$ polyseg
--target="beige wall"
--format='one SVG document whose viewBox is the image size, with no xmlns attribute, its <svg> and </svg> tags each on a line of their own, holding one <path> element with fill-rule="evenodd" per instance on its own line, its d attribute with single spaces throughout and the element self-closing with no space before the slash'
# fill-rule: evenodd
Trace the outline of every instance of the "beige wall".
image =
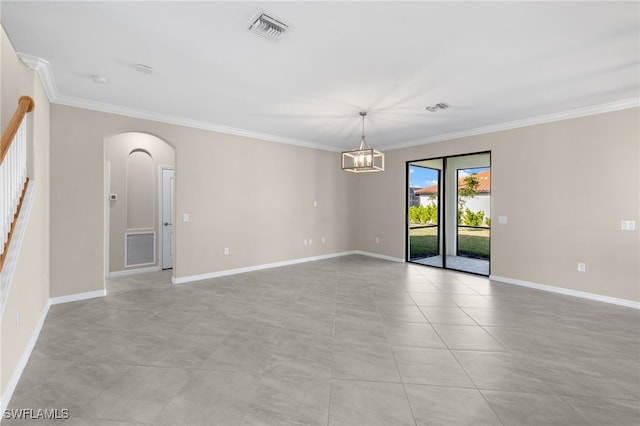
<svg viewBox="0 0 640 426">
<path fill-rule="evenodd" d="M 30 122 L 30 133 L 33 137 L 33 146 L 31 150 L 31 159 L 32 169 L 29 173 L 36 190 L 29 220 L 26 229 L 13 281 L 7 295 L 6 303 L 2 316 L 0 343 L 1 389 L 4 397 L 8 383 L 36 328 L 39 320 L 47 305 L 49 296 L 49 103 L 38 76 L 19 61 L 3 30 L 0 35 L 2 47 L 0 60 L 1 73 L 0 95 L 2 102 L 2 129 L 17 107 L 18 98 L 24 95 L 31 96 L 35 103 L 35 110 L 27 117 Z"/>
<path fill-rule="evenodd" d="M 51 167 L 52 200 L 51 213 L 51 292 L 53 297 L 104 289 L 104 207 L 103 186 L 104 137 L 128 131 L 150 133 L 171 144 L 176 149 L 176 244 L 174 274 L 177 278 L 346 251 L 355 249 L 350 229 L 354 178 L 338 169 L 339 157 L 336 153 L 269 142 L 69 107 L 53 105 L 51 127 L 52 152 Z M 180 219 L 184 213 L 190 214 L 190 222 L 183 223 Z M 313 245 L 303 246 L 303 239 L 313 239 Z M 230 256 L 222 254 L 225 247 L 230 248 Z"/>
<path fill-rule="evenodd" d="M 0 44 L 0 52 L 2 60 L 0 64 L 0 84 L 2 97 L 0 103 L 0 123 L 3 131 L 5 129 L 16 108 L 17 100 L 20 97 L 18 88 L 19 84 L 15 84 L 20 81 L 20 65 L 10 41 L 3 28 L 2 30 Z"/>
<path fill-rule="evenodd" d="M 125 132 L 105 138 L 105 159 L 110 163 L 110 194 L 117 194 L 117 201 L 108 201 L 109 221 L 109 272 L 113 272 L 136 269 L 136 267 L 125 268 L 125 233 L 130 230 L 154 230 L 156 234 L 156 264 L 159 264 L 160 255 L 159 250 L 159 237 L 158 233 L 161 229 L 158 222 L 159 200 L 159 187 L 158 183 L 160 166 L 175 166 L 175 150 L 165 142 L 153 135 L 136 132 Z M 131 167 L 137 160 L 141 160 L 138 167 Z M 149 155 L 133 150 L 145 150 Z M 139 176 L 142 171 L 147 172 Z"/>
<path fill-rule="evenodd" d="M 640 224 L 640 111 L 636 108 L 413 147 L 386 151 L 386 171 L 380 174 L 357 176 L 358 215 L 364 220 L 359 222 L 356 243 L 358 249 L 400 258 L 405 257 L 405 161 L 485 151 L 491 151 L 492 173 L 492 200 L 491 271 L 492 275 L 636 301 L 640 301 L 640 232 L 620 231 L 620 220 L 633 220 Z M 587 273 L 577 273 L 577 262 L 586 262 Z M 508 216 L 508 224 L 498 224 L 497 216 Z M 380 244 L 375 244 L 375 235 L 380 237 Z"/>
</svg>

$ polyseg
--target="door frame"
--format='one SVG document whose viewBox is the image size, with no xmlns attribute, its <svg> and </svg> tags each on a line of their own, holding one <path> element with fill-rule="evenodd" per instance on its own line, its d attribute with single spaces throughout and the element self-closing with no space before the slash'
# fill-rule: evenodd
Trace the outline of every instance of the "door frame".
<svg viewBox="0 0 640 426">
<path fill-rule="evenodd" d="M 411 262 L 410 227 L 409 213 L 411 197 L 410 182 L 410 167 L 421 167 L 437 171 L 438 177 L 438 184 L 437 207 L 438 211 L 437 238 L 437 255 L 441 255 L 446 249 L 441 231 L 441 222 L 444 218 L 443 213 L 443 207 L 441 197 L 444 198 L 443 193 L 444 189 L 443 187 L 444 181 L 443 177 L 444 171 L 444 164 L 446 160 L 442 158 L 443 162 L 441 170 L 433 167 L 412 164 L 417 162 L 433 160 L 433 159 L 418 160 L 406 162 L 406 187 L 405 218 L 405 261 Z"/>
<path fill-rule="evenodd" d="M 159 259 L 158 263 L 161 270 L 165 270 L 163 262 L 164 262 L 164 247 L 166 243 L 164 236 L 163 214 L 164 196 L 164 189 L 163 172 L 166 170 L 170 170 L 174 172 L 174 185 L 173 198 L 171 201 L 173 210 L 175 215 L 175 167 L 167 165 L 158 165 L 158 189 L 159 193 L 158 200 L 158 224 L 159 234 L 158 243 Z M 175 261 L 175 255 L 171 268 L 165 268 L 167 269 L 173 269 Z M 174 229 L 173 231 L 175 236 L 175 224 L 173 222 Z M 175 216 L 173 220 L 175 221 Z"/>
<path fill-rule="evenodd" d="M 111 161 L 104 160 L 103 172 L 104 186 L 103 185 L 104 215 L 104 255 L 103 276 L 107 277 L 110 273 L 110 226 L 110 208 L 111 202 L 110 198 L 111 168 Z"/>
</svg>

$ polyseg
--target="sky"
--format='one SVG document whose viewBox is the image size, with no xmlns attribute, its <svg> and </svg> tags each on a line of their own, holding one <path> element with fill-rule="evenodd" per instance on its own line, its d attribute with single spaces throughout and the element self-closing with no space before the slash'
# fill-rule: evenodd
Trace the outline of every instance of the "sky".
<svg viewBox="0 0 640 426">
<path fill-rule="evenodd" d="M 438 184 L 438 170 L 414 166 L 410 165 L 409 172 L 410 187 L 417 188 L 423 188 Z M 458 171 L 460 177 L 466 176 L 472 173 L 478 173 L 490 169 L 487 167 L 480 168 L 466 169 Z"/>
</svg>

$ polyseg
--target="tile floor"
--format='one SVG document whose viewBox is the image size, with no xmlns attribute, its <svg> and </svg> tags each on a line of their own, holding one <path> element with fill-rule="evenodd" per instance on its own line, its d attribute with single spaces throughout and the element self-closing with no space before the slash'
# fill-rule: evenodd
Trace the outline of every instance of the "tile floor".
<svg viewBox="0 0 640 426">
<path fill-rule="evenodd" d="M 108 297 L 52 306 L 28 364 L 8 408 L 68 408 L 71 418 L 54 424 L 77 425 L 387 425 L 640 425 L 639 311 L 632 309 L 497 283 L 481 277 L 410 264 L 395 263 L 359 256 L 345 257 L 174 286 L 169 271 L 108 280 Z M 24 421 L 3 420 L 3 424 L 30 424 Z M 43 426 L 50 423 L 39 419 L 30 423 Z"/>
</svg>

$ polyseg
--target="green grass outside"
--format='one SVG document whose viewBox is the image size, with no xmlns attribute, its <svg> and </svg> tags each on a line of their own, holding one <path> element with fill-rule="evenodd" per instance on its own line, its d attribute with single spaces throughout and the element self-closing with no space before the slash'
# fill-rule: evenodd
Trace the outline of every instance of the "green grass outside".
<svg viewBox="0 0 640 426">
<path fill-rule="evenodd" d="M 484 259 L 488 259 L 490 254 L 490 228 L 472 228 L 458 227 L 458 255 Z M 437 226 L 426 228 L 414 228 L 410 229 L 410 259 L 426 257 L 438 254 Z"/>
<path fill-rule="evenodd" d="M 484 259 L 489 259 L 490 253 L 490 230 L 487 228 L 470 228 L 458 227 L 458 255 L 462 256 L 466 256 Z"/>
<path fill-rule="evenodd" d="M 410 259 L 421 258 L 438 254 L 437 226 L 426 228 L 412 228 L 409 233 L 410 255 Z"/>
</svg>

